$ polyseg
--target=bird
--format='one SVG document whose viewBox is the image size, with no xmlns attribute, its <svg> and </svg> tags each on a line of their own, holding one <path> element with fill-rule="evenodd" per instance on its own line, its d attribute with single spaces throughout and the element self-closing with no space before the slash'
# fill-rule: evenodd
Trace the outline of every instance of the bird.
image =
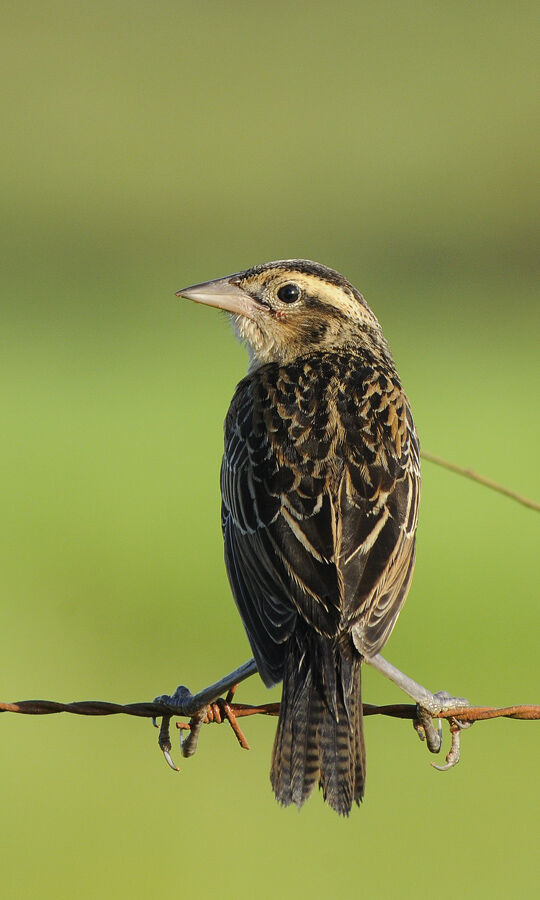
<svg viewBox="0 0 540 900">
<path fill-rule="evenodd" d="M 306 259 L 270 261 L 228 276 L 182 289 L 176 295 L 229 312 L 235 334 L 249 351 L 249 371 L 237 387 L 226 417 L 221 480 L 223 537 L 228 578 L 262 680 L 268 688 L 282 682 L 282 697 L 271 762 L 270 782 L 279 804 L 302 806 L 318 784 L 328 805 L 345 817 L 364 796 L 366 765 L 362 712 L 361 669 L 363 660 L 377 654 L 389 637 L 407 595 L 413 574 L 421 475 L 419 445 L 409 403 L 378 320 L 359 291 L 336 270 Z"/>
</svg>

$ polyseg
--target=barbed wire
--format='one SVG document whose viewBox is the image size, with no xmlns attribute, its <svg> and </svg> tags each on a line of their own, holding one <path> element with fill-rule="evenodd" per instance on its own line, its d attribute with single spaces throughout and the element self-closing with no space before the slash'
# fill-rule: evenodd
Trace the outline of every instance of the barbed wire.
<svg viewBox="0 0 540 900">
<path fill-rule="evenodd" d="M 9 712 L 27 715 L 45 715 L 63 712 L 84 716 L 104 716 L 122 714 L 145 718 L 159 718 L 165 715 L 171 715 L 169 705 L 153 702 L 139 702 L 124 704 L 106 701 L 76 701 L 69 703 L 47 700 L 23 700 L 10 703 L 0 701 L 0 713 Z M 432 717 L 445 719 L 456 717 L 463 721 L 472 722 L 502 717 L 524 720 L 540 720 L 540 705 L 517 705 L 508 707 L 459 707 L 442 712 Z M 363 716 L 377 715 L 405 719 L 414 719 L 416 715 L 416 704 L 404 704 L 376 705 L 363 703 Z M 258 705 L 235 703 L 229 703 L 237 718 L 255 715 L 264 715 L 275 716 L 279 715 L 280 702 Z M 208 717 L 202 724 L 208 724 L 219 719 L 213 718 L 215 702 L 207 705 L 206 710 Z M 189 724 L 179 724 L 179 727 L 190 728 Z"/>
<path fill-rule="evenodd" d="M 121 714 L 144 718 L 162 718 L 158 743 L 169 766 L 176 771 L 180 771 L 172 760 L 169 728 L 172 715 L 170 702 L 142 702 L 125 704 L 103 701 L 79 701 L 68 703 L 46 700 L 23 700 L 12 703 L 0 702 L 0 712 L 8 712 L 25 715 L 48 715 L 64 712 L 85 716 L 105 716 Z M 279 716 L 280 702 L 258 705 L 231 702 L 236 688 L 230 688 L 226 698 L 218 698 L 193 714 L 188 722 L 180 721 L 176 723 L 178 730 L 189 730 L 188 738 L 179 741 L 183 757 L 191 757 L 196 751 L 200 728 L 204 724 L 228 722 L 242 749 L 251 749 L 237 719 L 254 715 Z M 460 707 L 445 710 L 431 717 L 449 721 L 451 737 L 451 746 L 444 765 L 433 767 L 444 772 L 456 765 L 460 757 L 460 734 L 462 729 L 476 722 L 497 718 L 528 720 L 540 720 L 540 705 L 518 705 L 503 708 L 479 706 Z M 363 703 L 363 716 L 379 715 L 413 721 L 419 736 L 423 739 L 422 726 L 418 724 L 418 707 L 414 704 L 401 704 L 379 705 Z M 192 701 L 194 696 L 186 692 L 186 696 Z"/>
</svg>

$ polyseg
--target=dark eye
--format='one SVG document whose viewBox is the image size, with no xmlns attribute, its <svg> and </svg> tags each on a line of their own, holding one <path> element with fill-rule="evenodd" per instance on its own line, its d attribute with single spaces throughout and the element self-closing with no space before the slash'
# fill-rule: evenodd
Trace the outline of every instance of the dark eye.
<svg viewBox="0 0 540 900">
<path fill-rule="evenodd" d="M 277 296 L 283 303 L 292 303 L 299 299 L 300 293 L 299 287 L 294 283 L 286 283 L 279 288 L 277 292 Z"/>
</svg>

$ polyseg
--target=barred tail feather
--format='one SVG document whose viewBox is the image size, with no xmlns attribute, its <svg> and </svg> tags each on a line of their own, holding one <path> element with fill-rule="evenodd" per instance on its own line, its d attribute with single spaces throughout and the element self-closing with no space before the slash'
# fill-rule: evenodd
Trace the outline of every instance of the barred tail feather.
<svg viewBox="0 0 540 900">
<path fill-rule="evenodd" d="M 324 798 L 339 814 L 348 815 L 354 802 L 359 803 L 363 797 L 365 776 L 365 752 L 363 734 L 361 690 L 361 658 L 352 647 L 341 648 L 329 639 L 318 636 L 313 640 L 302 639 L 297 635 L 291 639 L 284 675 L 282 700 L 272 759 L 271 782 L 278 801 L 283 805 L 296 804 L 299 808 L 308 798 L 317 783 L 322 789 Z"/>
</svg>

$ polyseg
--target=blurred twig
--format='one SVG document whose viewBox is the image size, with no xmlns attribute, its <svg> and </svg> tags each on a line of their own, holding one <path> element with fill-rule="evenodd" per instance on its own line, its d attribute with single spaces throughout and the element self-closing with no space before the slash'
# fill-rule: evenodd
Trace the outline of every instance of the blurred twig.
<svg viewBox="0 0 540 900">
<path fill-rule="evenodd" d="M 540 513 L 540 503 L 517 493 L 502 485 L 477 473 L 471 469 L 459 466 L 443 458 L 422 450 L 421 453 L 422 458 L 462 476 L 466 477 L 486 487 L 512 499 L 521 504 Z"/>
</svg>

